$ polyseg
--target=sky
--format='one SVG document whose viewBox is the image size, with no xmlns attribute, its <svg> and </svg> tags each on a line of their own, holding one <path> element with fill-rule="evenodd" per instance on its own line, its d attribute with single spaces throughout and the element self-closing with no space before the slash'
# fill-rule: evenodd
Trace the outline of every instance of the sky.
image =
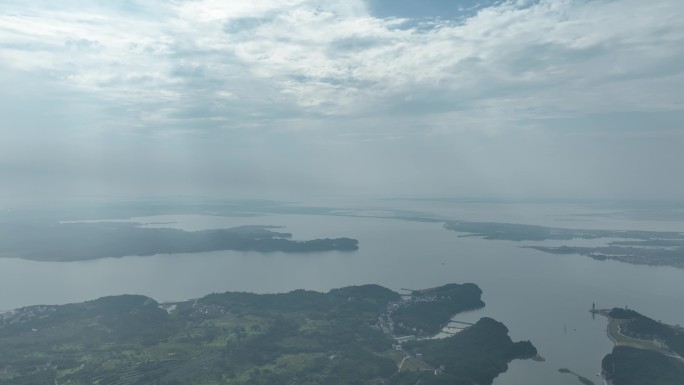
<svg viewBox="0 0 684 385">
<path fill-rule="evenodd" d="M 0 15 L 0 203 L 54 199 L 124 198 L 185 196 L 287 199 L 320 195 L 350 195 L 641 200 L 683 200 L 684 187 L 684 3 L 680 0 L 517 0 L 513 1 L 381 0 L 118 0 L 1 0 Z"/>
</svg>

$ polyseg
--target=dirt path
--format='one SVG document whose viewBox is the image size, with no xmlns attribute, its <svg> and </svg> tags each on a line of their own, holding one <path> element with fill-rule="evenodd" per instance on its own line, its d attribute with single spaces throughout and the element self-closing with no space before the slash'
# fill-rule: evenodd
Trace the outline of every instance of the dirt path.
<svg viewBox="0 0 684 385">
<path fill-rule="evenodd" d="M 411 358 L 408 354 L 407 356 L 403 358 L 399 365 L 399 368 L 398 370 L 400 373 L 402 369 L 404 364 L 407 359 Z"/>
</svg>

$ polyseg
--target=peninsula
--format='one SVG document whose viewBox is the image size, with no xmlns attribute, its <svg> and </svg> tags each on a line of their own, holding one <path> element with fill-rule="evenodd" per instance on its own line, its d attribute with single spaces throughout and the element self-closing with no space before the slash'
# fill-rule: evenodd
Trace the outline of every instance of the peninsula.
<svg viewBox="0 0 684 385">
<path fill-rule="evenodd" d="M 612 353 L 603 358 L 602 365 L 604 378 L 613 385 L 672 385 L 681 384 L 684 377 L 684 328 L 665 324 L 650 318 L 632 310 L 617 308 L 593 311 L 604 316 L 608 319 L 607 333 L 615 345 Z"/>
<path fill-rule="evenodd" d="M 145 227 L 138 223 L 124 222 L 88 222 L 54 223 L 33 222 L 20 224 L 14 223 L 0 223 L 0 257 L 11 257 L 42 261 L 70 261 L 129 256 L 146 256 L 158 254 L 193 253 L 226 250 L 268 252 L 300 253 L 330 251 L 354 251 L 358 249 L 358 241 L 350 238 L 318 239 L 298 241 L 291 239 L 293 234 L 274 231 L 275 226 L 242 226 L 226 229 L 217 229 L 197 231 L 187 231 L 171 228 Z"/>
<path fill-rule="evenodd" d="M 131 295 L 108 297 L 81 303 L 57 306 L 31 306 L 0 315 L 0 385 L 15 385 L 43 383 L 117 385 L 169 384 L 311 384 L 411 384 L 417 383 L 458 385 L 489 384 L 513 359 L 535 357 L 536 349 L 528 342 L 513 342 L 503 324 L 486 317 L 453 336 L 438 340 L 399 341 L 387 325 L 395 322 L 391 310 L 397 306 L 408 309 L 423 303 L 434 303 L 447 307 L 449 315 L 481 305 L 479 287 L 472 284 L 450 285 L 405 296 L 377 285 L 355 286 L 332 290 L 326 293 L 301 290 L 280 294 L 222 293 L 188 301 L 163 304 L 145 296 Z M 414 322 L 431 328 L 444 322 L 440 312 L 430 312 L 415 316 Z M 440 293 L 429 299 L 423 293 Z"/>
</svg>

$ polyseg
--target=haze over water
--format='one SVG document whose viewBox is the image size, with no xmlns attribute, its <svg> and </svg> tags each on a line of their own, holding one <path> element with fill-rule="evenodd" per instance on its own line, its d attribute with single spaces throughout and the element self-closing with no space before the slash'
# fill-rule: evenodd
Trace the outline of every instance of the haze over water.
<svg viewBox="0 0 684 385">
<path fill-rule="evenodd" d="M 600 317 L 593 319 L 588 311 L 594 301 L 598 307 L 628 306 L 654 318 L 672 324 L 684 323 L 684 270 L 668 267 L 639 266 L 610 261 L 598 261 L 582 256 L 549 254 L 519 247 L 528 244 L 561 245 L 596 245 L 607 240 L 584 240 L 531 242 L 489 241 L 474 237 L 459 237 L 458 233 L 444 229 L 441 223 L 417 222 L 387 218 L 281 214 L 234 217 L 195 215 L 165 215 L 129 219 L 155 227 L 173 227 L 189 230 L 231 227 L 250 224 L 284 226 L 284 231 L 293 233 L 294 240 L 345 236 L 358 239 L 360 248 L 357 252 L 332 252 L 297 254 L 223 251 L 203 253 L 114 258 L 77 262 L 36 262 L 17 259 L 0 259 L 0 310 L 35 304 L 55 304 L 88 300 L 102 296 L 127 293 L 144 294 L 161 301 L 183 300 L 223 291 L 282 292 L 301 288 L 324 291 L 348 285 L 376 283 L 398 291 L 402 288 L 419 289 L 450 283 L 474 282 L 482 288 L 486 307 L 482 310 L 457 316 L 460 321 L 473 321 L 489 315 L 507 325 L 514 340 L 531 340 L 547 362 L 513 361 L 508 372 L 496 379 L 495 384 L 577 384 L 576 378 L 558 373 L 559 368 L 566 367 L 586 377 L 602 381 L 593 375 L 600 370 L 601 358 L 613 348 L 605 333 L 606 321 Z M 676 231 L 680 222 L 630 220 L 613 216 L 585 216 L 601 212 L 556 205 L 443 204 L 440 213 L 449 216 L 459 213 L 472 220 L 479 211 L 483 220 L 512 220 L 517 212 L 527 214 L 519 217 L 524 222 L 570 227 L 613 228 L 642 228 Z M 377 215 L 383 210 L 362 210 L 356 214 Z M 584 221 L 565 222 L 580 213 Z"/>
<path fill-rule="evenodd" d="M 359 251 L 297 254 L 226 251 L 102 259 L 63 263 L 0 258 L 0 310 L 38 304 L 59 304 L 124 293 L 146 294 L 160 301 L 178 301 L 224 291 L 282 292 L 301 288 L 323 290 L 354 284 L 378 283 L 393 289 L 430 287 L 447 283 L 476 282 L 484 291 L 485 310 L 458 316 L 463 321 L 489 315 L 507 324 L 514 339 L 531 339 L 547 362 L 515 361 L 496 385 L 539 384 L 577 385 L 576 378 L 556 372 L 564 366 L 592 380 L 611 344 L 605 335 L 605 319 L 591 319 L 589 307 L 628 306 L 665 323 L 684 323 L 684 269 L 632 265 L 572 255 L 553 255 L 519 246 L 601 245 L 609 239 L 530 242 L 494 241 L 460 236 L 436 223 L 390 219 L 395 216 L 517 223 L 584 229 L 684 231 L 684 179 L 682 175 L 684 132 L 684 1 L 680 0 L 459 0 L 263 0 L 257 1 L 163 0 L 1 0 L 0 9 L 0 211 L 44 203 L 56 211 L 68 202 L 195 198 L 197 202 L 240 197 L 305 201 L 301 206 L 336 207 L 345 215 L 324 216 L 317 210 L 248 216 L 164 215 L 130 220 L 192 230 L 248 225 L 280 225 L 296 239 L 351 237 L 359 240 Z M 520 200 L 514 203 L 441 199 L 328 200 L 308 201 L 303 197 L 365 194 L 379 196 L 451 196 Z M 557 203 L 561 201 L 649 201 L 626 210 L 615 205 Z M 680 200 L 679 212 L 662 203 Z M 5 233 L 9 251 L 16 239 Z"/>
</svg>

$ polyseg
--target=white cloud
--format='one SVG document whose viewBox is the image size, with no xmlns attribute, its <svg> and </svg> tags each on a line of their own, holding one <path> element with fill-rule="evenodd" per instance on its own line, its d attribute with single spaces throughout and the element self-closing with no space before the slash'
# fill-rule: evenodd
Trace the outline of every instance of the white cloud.
<svg viewBox="0 0 684 385">
<path fill-rule="evenodd" d="M 621 111 L 682 111 L 684 76 L 678 63 L 684 60 L 684 5 L 676 0 L 665 0 L 654 3 L 632 0 L 570 0 L 510 1 L 484 8 L 474 15 L 451 22 L 442 20 L 417 24 L 402 19 L 380 19 L 373 16 L 363 1 L 266 0 L 254 1 L 183 0 L 172 2 L 141 0 L 125 6 L 107 2 L 94 2 L 84 7 L 81 2 L 46 3 L 42 1 L 12 2 L 0 6 L 0 65 L 8 70 L 50 77 L 66 91 L 84 92 L 119 111 L 126 108 L 130 115 L 105 117 L 126 124 L 135 121 L 148 128 L 192 130 L 193 117 L 200 127 L 206 120 L 232 126 L 250 126 L 256 115 L 262 123 L 275 125 L 292 119 L 355 118 L 403 114 L 438 131 L 474 126 L 493 132 L 507 127 L 526 126 L 539 120 Z"/>
</svg>

